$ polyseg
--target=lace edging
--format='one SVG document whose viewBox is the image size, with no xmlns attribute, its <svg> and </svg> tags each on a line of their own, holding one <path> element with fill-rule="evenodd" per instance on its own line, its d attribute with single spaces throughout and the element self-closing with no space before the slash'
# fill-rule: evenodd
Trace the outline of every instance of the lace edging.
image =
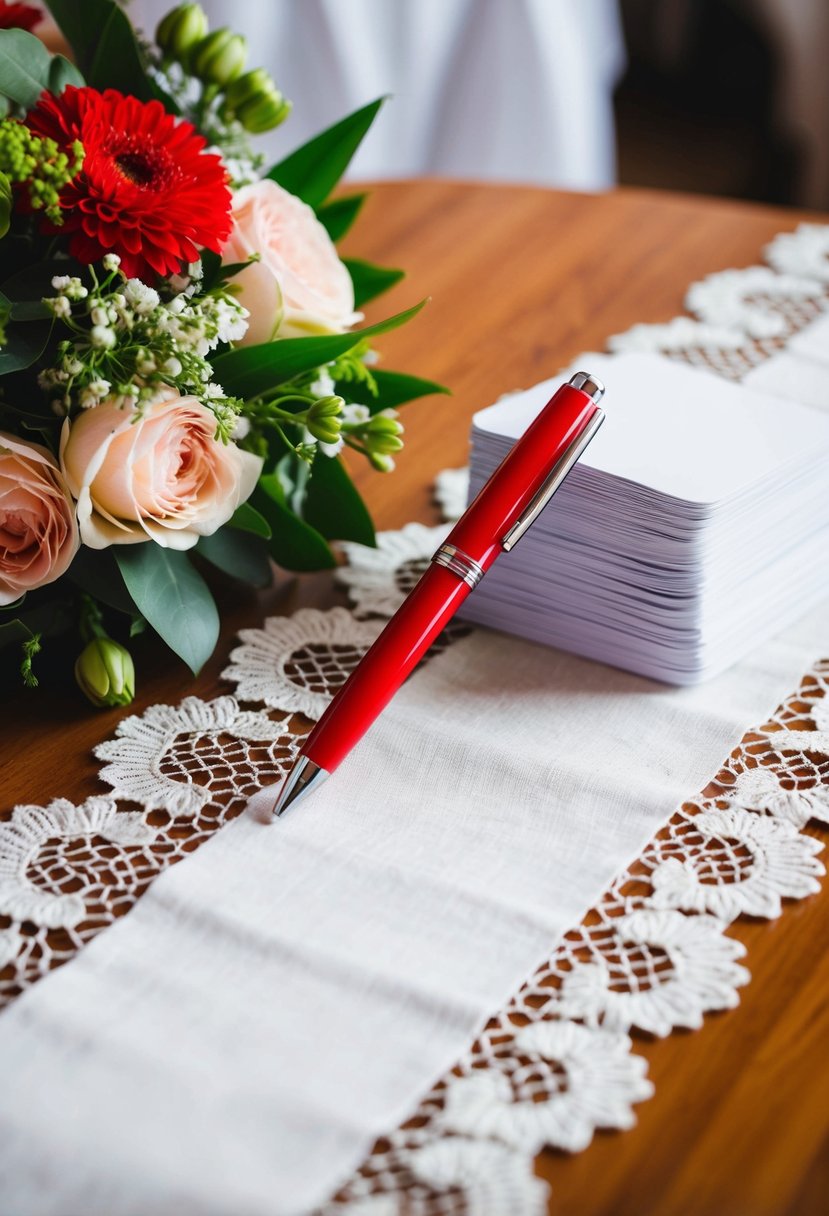
<svg viewBox="0 0 829 1216">
<path fill-rule="evenodd" d="M 410 1120 L 384 1139 L 324 1212 L 329 1216 L 346 1208 L 363 1216 L 398 1213 L 404 1192 L 406 1216 L 516 1216 L 547 1212 L 547 1186 L 533 1175 L 533 1154 L 545 1144 L 575 1152 L 587 1146 L 597 1127 L 626 1128 L 635 1121 L 634 1106 L 654 1092 L 630 1035 L 667 1035 L 676 1027 L 700 1027 L 706 1012 L 732 1007 L 749 978 L 742 945 L 725 931 L 741 915 L 778 917 L 787 899 L 801 899 L 819 889 L 822 844 L 802 831 L 811 819 L 829 824 L 829 661 L 816 664 L 768 722 L 749 733 L 698 799 L 684 805 L 484 1032 L 453 1070 L 424 1098 Z M 0 826 L 0 1005 L 72 956 L 139 898 L 150 882 L 238 813 L 256 789 L 279 780 L 294 759 L 305 728 L 290 715 L 317 718 L 421 570 L 446 530 L 410 525 L 399 533 L 382 534 L 376 552 L 346 545 L 351 566 L 341 574 L 356 612 L 304 610 L 244 632 L 223 676 L 236 685 L 237 697 L 187 698 L 177 707 L 160 705 L 123 720 L 113 738 L 94 750 L 111 793 L 74 806 L 65 800 L 17 808 Z M 772 242 L 765 253 L 771 265 L 712 276 L 688 292 L 689 307 L 697 314 L 657 326 L 638 326 L 610 340 L 611 349 L 657 350 L 739 380 L 829 308 L 829 228 L 804 225 Z M 435 494 L 448 521 L 465 506 L 467 470 L 444 471 Z M 243 709 L 238 700 L 258 702 L 264 709 Z"/>
</svg>

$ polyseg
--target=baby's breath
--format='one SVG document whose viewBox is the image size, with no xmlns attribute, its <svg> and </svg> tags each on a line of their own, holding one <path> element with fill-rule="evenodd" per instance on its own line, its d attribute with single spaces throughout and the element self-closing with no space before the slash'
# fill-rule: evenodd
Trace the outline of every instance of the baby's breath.
<svg viewBox="0 0 829 1216">
<path fill-rule="evenodd" d="M 207 357 L 220 344 L 239 340 L 247 329 L 247 311 L 222 287 L 200 295 L 198 280 L 188 281 L 167 298 L 139 280 L 122 275 L 116 255 L 107 255 L 103 264 L 107 273 L 101 282 L 93 267 L 89 267 L 94 286 L 90 292 L 77 277 L 57 276 L 51 281 L 55 295 L 44 299 L 47 308 L 70 330 L 70 337 L 58 343 L 56 364 L 40 373 L 39 384 L 47 392 L 61 391 L 51 402 L 56 413 L 68 413 L 74 408 L 88 409 L 109 398 L 140 412 L 166 385 L 195 397 L 215 413 L 218 437 L 226 441 L 232 434 L 243 403 L 228 395 L 212 378 L 212 367 Z"/>
</svg>

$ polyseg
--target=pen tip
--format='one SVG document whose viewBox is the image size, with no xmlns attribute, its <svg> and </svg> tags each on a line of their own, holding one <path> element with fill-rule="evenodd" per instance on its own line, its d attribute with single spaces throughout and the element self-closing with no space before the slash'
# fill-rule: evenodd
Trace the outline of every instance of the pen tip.
<svg viewBox="0 0 829 1216">
<path fill-rule="evenodd" d="M 306 756 L 300 755 L 285 780 L 273 809 L 273 817 L 278 818 L 329 777 L 329 773 Z"/>
</svg>

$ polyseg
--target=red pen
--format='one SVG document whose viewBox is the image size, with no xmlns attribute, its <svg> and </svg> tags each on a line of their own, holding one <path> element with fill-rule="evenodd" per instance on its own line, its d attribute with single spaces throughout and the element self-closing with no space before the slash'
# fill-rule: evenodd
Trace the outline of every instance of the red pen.
<svg viewBox="0 0 829 1216">
<path fill-rule="evenodd" d="M 605 416 L 598 404 L 605 390 L 598 378 L 580 371 L 560 387 L 492 475 L 434 555 L 428 569 L 378 637 L 314 727 L 286 779 L 273 809 L 277 817 L 326 779 L 355 746 L 502 551 L 510 551 L 535 520 L 597 432 Z"/>
</svg>

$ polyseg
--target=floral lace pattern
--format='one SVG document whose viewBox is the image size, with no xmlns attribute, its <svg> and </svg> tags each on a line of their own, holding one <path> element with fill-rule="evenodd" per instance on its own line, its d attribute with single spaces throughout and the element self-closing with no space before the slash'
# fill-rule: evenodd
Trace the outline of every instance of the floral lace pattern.
<svg viewBox="0 0 829 1216">
<path fill-rule="evenodd" d="M 633 1105 L 652 1094 L 643 1059 L 632 1051 L 631 1031 L 666 1036 L 675 1028 L 699 1029 L 706 1012 L 734 1007 L 750 974 L 742 964 L 745 948 L 724 931 L 740 914 L 777 918 L 784 899 L 798 899 L 819 889 L 821 843 L 797 830 L 814 815 L 829 823 L 829 738 L 826 734 L 829 663 L 818 663 L 769 721 L 748 733 L 698 800 L 686 803 L 510 1003 L 489 1025 L 464 1059 L 432 1090 L 406 1125 L 379 1143 L 360 1171 L 325 1210 L 325 1216 L 361 1208 L 367 1200 L 405 1194 L 405 1209 L 392 1205 L 387 1211 L 438 1216 L 479 1211 L 471 1194 L 432 1184 L 415 1166 L 425 1152 L 464 1137 L 498 1144 L 500 1155 L 489 1160 L 490 1179 L 497 1158 L 505 1176 L 516 1177 L 517 1161 L 523 1159 L 527 1187 L 534 1183 L 533 1156 L 544 1145 L 575 1152 L 588 1146 L 597 1127 L 623 1129 L 633 1124 Z M 495 1183 L 490 1183 L 488 1213 L 526 1210 L 499 1207 Z"/>
<path fill-rule="evenodd" d="M 240 810 L 259 787 L 279 781 L 290 766 L 301 742 L 300 725 L 241 709 L 233 697 L 225 696 L 208 703 L 190 696 L 177 707 L 158 705 L 120 722 L 114 738 L 95 749 L 98 759 L 110 761 L 100 771 L 100 778 L 112 788 L 112 796 L 90 798 L 78 807 L 61 798 L 44 807 L 18 806 L 0 826 L 0 1008 L 54 968 L 71 959 L 89 940 L 130 908 L 159 873 L 186 856 Z"/>
<path fill-rule="evenodd" d="M 533 1155 L 546 1145 L 577 1152 L 589 1144 L 596 1129 L 631 1127 L 635 1105 L 654 1092 L 631 1036 L 701 1027 L 705 1012 L 732 1007 L 748 978 L 742 945 L 724 932 L 739 915 L 778 917 L 785 901 L 816 892 L 822 873 L 821 844 L 801 831 L 812 818 L 829 824 L 829 660 L 816 665 L 768 721 L 750 731 L 707 788 L 680 809 L 578 927 L 574 928 L 453 1069 L 425 1097 L 411 1119 L 383 1140 L 325 1211 L 326 1216 L 345 1210 L 360 1216 L 515 1216 L 547 1211 L 547 1186 L 533 1175 Z M 45 807 L 19 806 L 0 822 L 0 1006 L 62 963 L 131 906 L 158 874 L 184 857 L 236 814 L 257 789 L 282 779 L 308 730 L 417 579 L 447 530 L 414 524 L 381 536 L 376 551 L 345 545 L 349 564 L 338 573 L 354 605 L 353 611 L 306 609 L 243 632 L 224 675 L 237 695 L 155 707 L 122 720 L 113 737 L 94 750 L 110 793 L 76 806 L 60 798 Z M 829 307 L 829 229 L 806 225 L 768 247 L 768 266 L 714 275 L 689 291 L 688 306 L 696 314 L 659 326 L 638 326 L 610 340 L 610 348 L 660 351 L 738 380 Z M 466 505 L 466 470 L 447 470 L 435 490 L 449 521 Z"/>
</svg>

